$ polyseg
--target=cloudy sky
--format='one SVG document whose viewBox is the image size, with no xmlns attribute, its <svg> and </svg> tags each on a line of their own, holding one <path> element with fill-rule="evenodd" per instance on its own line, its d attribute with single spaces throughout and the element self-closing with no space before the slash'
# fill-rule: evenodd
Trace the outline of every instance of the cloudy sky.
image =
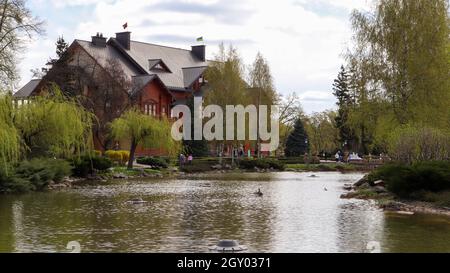
<svg viewBox="0 0 450 273">
<path fill-rule="evenodd" d="M 335 101 L 331 90 L 331 86 L 342 62 L 342 55 L 351 38 L 349 15 L 353 9 L 363 9 L 367 7 L 369 0 L 189 0 L 148 0 L 144 1 L 124 0 L 29 0 L 28 5 L 34 14 L 46 21 L 46 36 L 35 40 L 29 45 L 29 50 L 23 57 L 20 67 L 23 85 L 31 78 L 30 70 L 44 65 L 48 58 L 54 56 L 55 48 L 54 44 L 58 36 L 63 35 L 66 40 L 72 42 L 75 38 L 89 40 L 93 34 L 100 32 L 109 37 L 122 30 L 122 25 L 127 21 L 134 40 L 155 43 L 189 49 L 195 43 L 197 37 L 204 36 L 208 57 L 213 58 L 219 43 L 232 44 L 237 47 L 245 63 L 250 65 L 259 51 L 264 55 L 270 64 L 278 93 L 287 94 L 296 92 L 302 100 L 302 104 L 308 113 L 316 112 L 335 107 Z"/>
</svg>

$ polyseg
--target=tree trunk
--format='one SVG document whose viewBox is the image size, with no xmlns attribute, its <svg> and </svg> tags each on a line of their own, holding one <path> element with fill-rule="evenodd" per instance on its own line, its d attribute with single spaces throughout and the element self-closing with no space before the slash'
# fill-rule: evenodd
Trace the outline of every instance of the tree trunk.
<svg viewBox="0 0 450 273">
<path fill-rule="evenodd" d="M 131 143 L 130 156 L 128 164 L 128 169 L 133 169 L 133 165 L 135 157 L 135 153 L 137 148 L 137 144 L 135 140 L 136 139 L 132 139 Z"/>
</svg>

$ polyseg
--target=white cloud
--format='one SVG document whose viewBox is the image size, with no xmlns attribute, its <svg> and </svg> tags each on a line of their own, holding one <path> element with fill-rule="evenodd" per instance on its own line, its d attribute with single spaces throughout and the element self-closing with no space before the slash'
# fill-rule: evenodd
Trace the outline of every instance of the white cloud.
<svg viewBox="0 0 450 273">
<path fill-rule="evenodd" d="M 53 28 L 47 29 L 48 37 L 33 44 L 21 66 L 23 83 L 30 79 L 29 69 L 42 66 L 54 50 L 54 42 L 59 34 L 63 34 L 69 41 L 75 38 L 88 39 L 96 32 L 101 32 L 108 36 L 113 36 L 115 32 L 121 31 L 123 23 L 128 22 L 133 39 L 187 48 L 195 42 L 195 38 L 203 36 L 208 47 L 208 54 L 210 59 L 217 50 L 217 41 L 233 41 L 238 48 L 245 62 L 250 65 L 259 50 L 270 62 L 278 91 L 285 94 L 296 91 L 303 100 L 304 107 L 307 112 L 319 111 L 334 107 L 334 100 L 331 89 L 332 83 L 343 61 L 341 55 L 351 37 L 350 25 L 347 16 L 330 16 L 329 11 L 335 9 L 349 12 L 355 8 L 361 9 L 368 5 L 366 0 L 320 0 L 320 5 L 314 0 L 288 0 L 274 1 L 270 0 L 220 1 L 184 1 L 180 0 L 166 1 L 153 0 L 149 1 L 117 0 L 113 1 L 79 0 L 64 1 L 56 0 L 33 0 L 51 5 L 56 9 L 63 10 L 69 18 L 78 12 L 76 6 L 90 5 L 90 15 L 73 16 L 74 26 L 71 30 L 59 25 L 58 18 L 50 14 L 45 18 Z M 306 9 L 304 5 L 315 3 L 316 10 Z"/>
</svg>

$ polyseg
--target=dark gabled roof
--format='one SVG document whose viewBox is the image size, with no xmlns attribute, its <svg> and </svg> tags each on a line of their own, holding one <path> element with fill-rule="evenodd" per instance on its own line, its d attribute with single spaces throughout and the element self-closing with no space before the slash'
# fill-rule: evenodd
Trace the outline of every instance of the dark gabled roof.
<svg viewBox="0 0 450 273">
<path fill-rule="evenodd" d="M 177 92 L 192 92 L 192 85 L 204 72 L 208 65 L 209 61 L 202 61 L 189 50 L 146 43 L 134 41 L 130 41 L 130 49 L 128 50 L 121 45 L 115 38 L 110 38 L 105 46 L 94 45 L 92 42 L 83 40 L 75 40 L 73 45 L 78 45 L 101 66 L 106 68 L 110 59 L 116 60 L 121 66 L 128 79 L 133 83 L 133 87 L 127 92 L 134 94 L 138 85 L 142 84 L 141 81 L 158 79 L 167 89 Z M 15 97 L 28 97 L 38 85 L 41 80 L 33 80 L 16 93 Z M 153 69 L 159 63 L 163 69 Z M 142 87 L 148 83 L 147 81 Z"/>
<path fill-rule="evenodd" d="M 27 98 L 31 96 L 33 91 L 34 91 L 41 81 L 41 79 L 34 79 L 29 82 L 14 94 L 14 98 L 20 99 L 25 98 Z"/>
<path fill-rule="evenodd" d="M 91 57 L 95 59 L 98 64 L 103 67 L 107 66 L 109 59 L 113 59 L 117 61 L 121 66 L 124 72 L 129 78 L 130 82 L 133 76 L 140 75 L 144 75 L 147 73 L 134 64 L 125 56 L 114 47 L 108 44 L 104 47 L 95 46 L 95 45 L 88 41 L 80 40 L 75 40 L 75 42 L 79 44 Z"/>
<path fill-rule="evenodd" d="M 185 68 L 202 67 L 207 67 L 208 63 L 200 60 L 189 50 L 164 46 L 134 41 L 130 41 L 130 51 L 124 48 L 117 42 L 115 38 L 111 38 L 108 43 L 127 56 L 130 62 L 138 66 L 141 71 L 145 71 L 146 74 L 156 74 L 167 87 L 171 89 L 184 89 L 189 88 L 191 83 L 185 84 L 191 80 L 185 80 L 183 69 Z M 149 64 L 149 60 L 161 60 L 163 64 L 167 67 L 170 72 L 150 70 Z"/>
</svg>

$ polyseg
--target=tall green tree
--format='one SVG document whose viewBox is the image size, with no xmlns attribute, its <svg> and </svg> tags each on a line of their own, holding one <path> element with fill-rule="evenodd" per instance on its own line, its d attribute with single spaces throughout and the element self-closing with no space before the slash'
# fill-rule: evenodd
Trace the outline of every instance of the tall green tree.
<svg viewBox="0 0 450 273">
<path fill-rule="evenodd" d="M 336 119 L 337 113 L 334 111 L 326 111 L 319 113 L 315 113 L 307 118 L 306 117 L 305 125 L 309 141 L 311 151 L 313 155 L 332 154 L 341 147 L 341 143 L 339 140 L 339 130 L 336 125 Z"/>
<path fill-rule="evenodd" d="M 348 124 L 349 114 L 353 107 L 355 103 L 351 91 L 351 86 L 350 77 L 347 71 L 343 65 L 341 68 L 337 78 L 334 80 L 333 87 L 333 95 L 337 98 L 338 112 L 335 120 L 336 122 L 336 126 L 339 130 L 340 142 L 343 143 L 347 143 L 347 148 L 351 147 L 355 147 L 354 143 L 356 142 L 355 135 L 352 129 Z"/>
<path fill-rule="evenodd" d="M 58 58 L 62 58 L 68 49 L 69 47 L 68 43 L 65 40 L 63 36 L 59 36 L 56 43 L 56 53 Z"/>
<path fill-rule="evenodd" d="M 56 46 L 56 58 L 50 58 L 47 63 L 45 67 L 33 69 L 31 71 L 33 79 L 34 78 L 39 79 L 43 79 L 47 74 L 49 70 L 50 69 L 59 62 L 59 72 L 62 72 L 62 65 L 66 71 L 68 69 L 67 58 L 69 56 L 64 56 L 68 49 L 70 47 L 69 46 L 64 39 L 63 36 L 59 36 L 55 44 Z"/>
<path fill-rule="evenodd" d="M 33 15 L 24 0 L 1 0 L 0 3 L 0 88 L 6 90 L 11 89 L 11 87 L 19 78 L 17 66 L 19 55 L 25 48 L 27 42 L 36 35 L 40 35 L 44 33 L 43 28 L 43 21 L 41 21 Z"/>
<path fill-rule="evenodd" d="M 222 43 L 219 47 L 219 51 L 214 60 L 209 66 L 205 76 L 208 81 L 208 87 L 205 96 L 205 105 L 219 105 L 223 110 L 225 114 L 226 105 L 243 105 L 245 106 L 249 104 L 249 96 L 246 96 L 247 84 L 244 80 L 245 72 L 243 62 L 236 48 L 231 45 L 226 49 Z M 238 143 L 235 141 L 218 141 L 216 143 L 219 153 L 223 151 L 226 145 L 230 149 Z M 223 139 L 226 139 L 226 125 L 224 122 L 223 129 Z"/>
<path fill-rule="evenodd" d="M 291 134 L 289 136 L 286 143 L 285 154 L 288 157 L 296 157 L 303 156 L 307 153 L 309 152 L 309 139 L 302 120 L 298 119 Z"/>
<path fill-rule="evenodd" d="M 419 0 L 415 1 L 393 0 L 378 0 L 376 4 L 375 11 L 371 14 L 356 11 L 352 16 L 352 23 L 355 33 L 356 46 L 349 57 L 357 63 L 357 68 L 364 73 L 368 94 L 367 99 L 380 98 L 387 102 L 394 119 L 398 124 L 406 124 L 410 122 L 425 122 L 440 126 L 448 123 L 449 114 L 450 86 L 448 51 L 450 33 L 449 22 L 449 0 Z"/>
<path fill-rule="evenodd" d="M 373 11 L 368 13 L 355 11 L 351 19 L 355 35 L 354 46 L 347 55 L 349 64 L 352 69 L 352 79 L 356 84 L 356 106 L 350 114 L 349 122 L 363 142 L 372 142 L 370 146 L 388 147 L 389 133 L 400 127 L 412 125 L 417 128 L 426 126 L 446 131 L 450 126 L 450 57 L 449 46 L 450 42 L 449 9 L 449 0 L 419 0 L 415 1 L 393 0 L 377 0 Z"/>
<path fill-rule="evenodd" d="M 249 83 L 251 88 L 247 89 L 249 98 L 251 98 L 251 102 L 259 109 L 259 106 L 264 105 L 270 106 L 275 105 L 278 99 L 277 93 L 276 93 L 273 81 L 273 77 L 271 73 L 270 67 L 267 61 L 259 51 L 250 69 L 249 74 Z M 258 157 L 261 157 L 261 142 L 260 138 L 258 130 L 257 141 L 257 145 L 256 149 L 258 152 Z M 267 123 L 271 122 L 270 121 L 270 115 L 268 115 Z"/>
</svg>

